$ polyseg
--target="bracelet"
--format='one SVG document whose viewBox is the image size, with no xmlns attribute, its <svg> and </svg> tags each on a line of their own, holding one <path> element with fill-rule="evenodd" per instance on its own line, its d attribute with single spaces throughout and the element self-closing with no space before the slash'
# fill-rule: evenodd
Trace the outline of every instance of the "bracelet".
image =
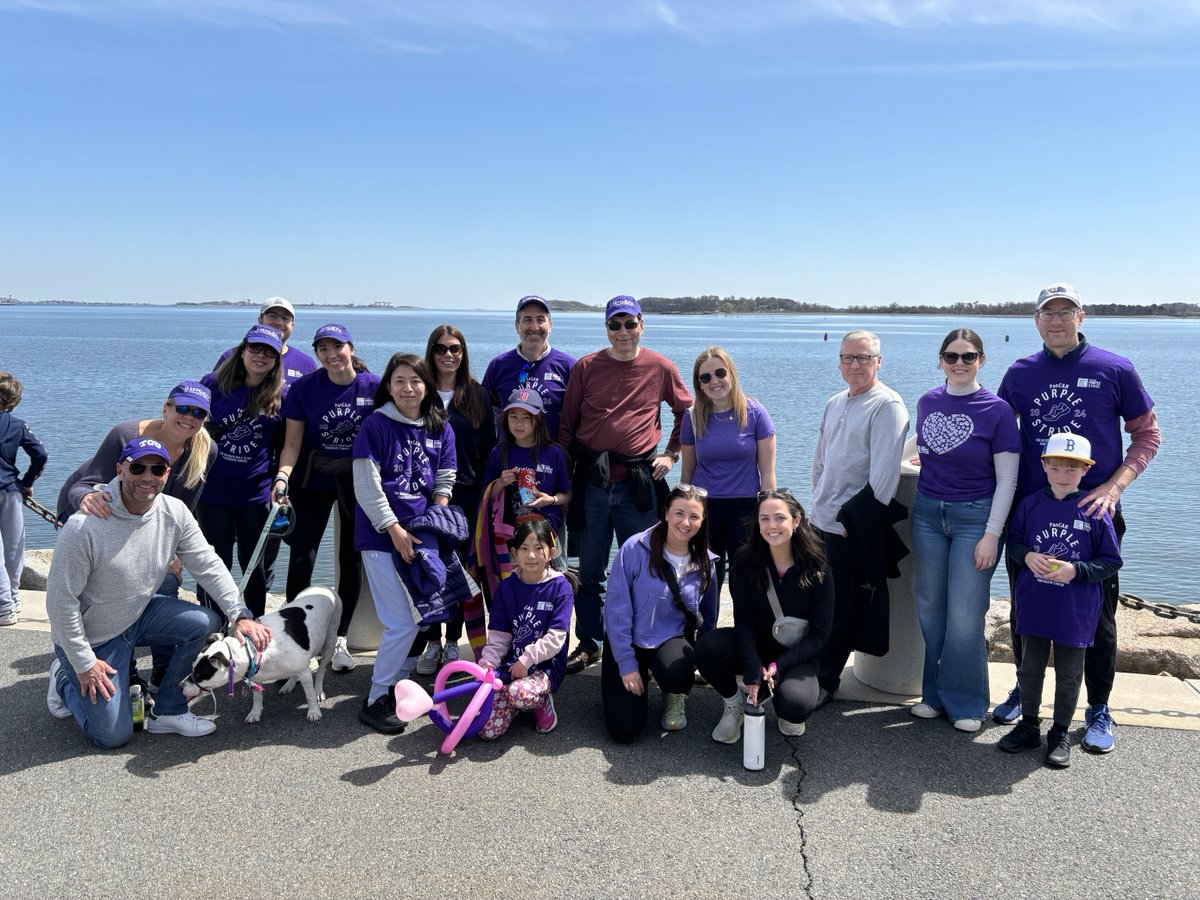
<svg viewBox="0 0 1200 900">
<path fill-rule="evenodd" d="M 290 482 L 289 476 L 281 472 L 275 476 L 274 481 L 278 481 L 282 480 L 286 482 Z"/>
</svg>

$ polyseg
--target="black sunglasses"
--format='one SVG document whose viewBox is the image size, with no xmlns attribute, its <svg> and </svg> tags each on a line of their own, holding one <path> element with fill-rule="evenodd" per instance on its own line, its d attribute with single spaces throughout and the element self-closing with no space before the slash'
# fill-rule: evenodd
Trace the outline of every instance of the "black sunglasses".
<svg viewBox="0 0 1200 900">
<path fill-rule="evenodd" d="M 461 354 L 463 350 L 462 344 L 449 345 L 441 343 L 435 343 L 433 347 L 433 351 L 435 355 L 444 355 L 448 354 L 457 355 Z"/>
<path fill-rule="evenodd" d="M 135 476 L 140 476 L 149 468 L 152 474 L 156 477 L 163 477 L 170 467 L 165 464 L 147 464 L 139 462 L 132 462 L 128 464 L 128 469 L 131 474 Z"/>
<path fill-rule="evenodd" d="M 724 367 L 715 369 L 712 373 L 703 373 L 698 376 L 698 380 L 703 384 L 707 384 L 711 382 L 714 377 L 720 379 L 725 379 L 728 374 L 728 370 Z"/>
<path fill-rule="evenodd" d="M 619 320 L 610 320 L 606 323 L 608 330 L 615 332 L 620 331 L 623 326 L 627 330 L 635 330 L 638 326 L 639 320 L 635 318 L 624 320 L 624 324 Z"/>
<path fill-rule="evenodd" d="M 191 416 L 198 420 L 202 421 L 209 415 L 206 411 L 197 406 L 182 405 L 176 404 L 175 409 L 178 414 L 185 416 Z"/>
<path fill-rule="evenodd" d="M 960 353 L 949 351 L 943 351 L 941 354 L 942 359 L 947 363 L 953 365 L 959 362 L 960 358 L 964 363 L 971 364 L 977 361 L 980 357 L 982 353 L 972 351 Z"/>
</svg>

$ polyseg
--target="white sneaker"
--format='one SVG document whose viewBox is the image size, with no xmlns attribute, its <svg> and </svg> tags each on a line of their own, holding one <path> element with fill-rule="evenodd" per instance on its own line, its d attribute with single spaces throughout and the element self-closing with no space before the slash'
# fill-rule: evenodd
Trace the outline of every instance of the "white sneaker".
<svg viewBox="0 0 1200 900">
<path fill-rule="evenodd" d="M 146 732 L 157 734 L 166 734 L 171 733 L 189 737 L 203 736 L 215 731 L 217 725 L 213 721 L 201 718 L 190 711 L 175 715 L 155 715 L 152 711 L 146 718 Z"/>
<path fill-rule="evenodd" d="M 795 723 L 779 718 L 777 722 L 780 733 L 785 736 L 795 737 L 802 736 L 806 731 L 806 722 Z"/>
<path fill-rule="evenodd" d="M 347 672 L 353 670 L 356 666 L 356 661 L 349 651 L 345 637 L 337 637 L 331 661 L 331 667 L 334 672 Z"/>
<path fill-rule="evenodd" d="M 926 719 L 934 719 L 943 715 L 944 711 L 923 702 L 919 702 L 910 708 L 911 714 L 916 717 Z"/>
<path fill-rule="evenodd" d="M 664 693 L 664 707 L 660 723 L 663 730 L 668 731 L 679 731 L 685 729 L 687 724 L 686 711 L 687 694 Z"/>
<path fill-rule="evenodd" d="M 447 664 L 448 662 L 460 660 L 460 652 L 457 644 L 448 641 L 442 650 L 440 658 L 441 665 Z"/>
<path fill-rule="evenodd" d="M 17 624 L 18 618 L 15 611 L 0 615 L 0 626 L 11 626 Z"/>
<path fill-rule="evenodd" d="M 441 647 L 439 643 L 435 642 L 430 642 L 425 649 L 419 656 L 415 669 L 416 673 L 420 675 L 430 675 L 435 673 L 438 669 L 441 656 Z"/>
<path fill-rule="evenodd" d="M 964 718 L 955 720 L 953 724 L 955 729 L 963 732 L 970 733 L 978 732 L 981 728 L 983 720 L 975 718 Z"/>
<path fill-rule="evenodd" d="M 73 714 L 69 708 L 62 699 L 57 686 L 57 677 L 62 668 L 60 660 L 56 656 L 51 665 L 49 675 L 49 683 L 47 691 L 47 708 L 53 716 L 60 719 L 70 718 Z"/>
<path fill-rule="evenodd" d="M 744 701 L 740 693 L 733 703 L 725 701 L 722 715 L 712 733 L 712 740 L 726 744 L 734 744 L 740 740 L 744 716 Z"/>
</svg>

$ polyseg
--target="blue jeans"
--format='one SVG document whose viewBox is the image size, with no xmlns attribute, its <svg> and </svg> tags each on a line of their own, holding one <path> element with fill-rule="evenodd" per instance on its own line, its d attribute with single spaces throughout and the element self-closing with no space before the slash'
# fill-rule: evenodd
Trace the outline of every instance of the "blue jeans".
<svg viewBox="0 0 1200 900">
<path fill-rule="evenodd" d="M 220 629 L 220 619 L 212 610 L 177 598 L 155 595 L 141 615 L 125 632 L 93 648 L 94 655 L 118 671 L 109 677 L 117 689 L 107 702 L 98 695 L 95 703 L 81 694 L 78 678 L 64 650 L 55 644 L 55 651 L 63 666 L 57 683 L 60 695 L 90 740 L 103 750 L 118 747 L 130 740 L 133 728 L 130 698 L 130 660 L 135 646 L 147 644 L 169 650 L 171 655 L 166 674 L 156 697 L 155 712 L 159 715 L 178 715 L 187 711 L 187 702 L 179 685 L 188 674 L 208 635 Z"/>
<path fill-rule="evenodd" d="M 575 598 L 576 636 L 581 645 L 598 649 L 604 638 L 602 616 L 603 595 L 614 533 L 620 546 L 633 535 L 651 527 L 658 519 L 656 509 L 637 510 L 629 480 L 611 483 L 606 489 L 587 483 L 584 499 L 585 526 L 580 551 L 580 589 Z"/>
<path fill-rule="evenodd" d="M 939 501 L 917 492 L 911 517 L 911 536 L 916 559 L 916 588 L 918 612 L 926 646 L 923 679 L 923 701 L 932 707 L 944 710 L 950 719 L 983 718 L 990 702 L 984 622 L 990 601 L 990 581 L 996 565 L 982 571 L 975 569 L 974 548 L 983 536 L 991 507 L 991 498 L 975 501 Z"/>
<path fill-rule="evenodd" d="M 19 608 L 19 588 L 22 571 L 25 545 L 25 534 L 23 514 L 23 495 L 19 490 L 9 491 L 0 491 L 0 615 L 17 612 Z"/>
</svg>

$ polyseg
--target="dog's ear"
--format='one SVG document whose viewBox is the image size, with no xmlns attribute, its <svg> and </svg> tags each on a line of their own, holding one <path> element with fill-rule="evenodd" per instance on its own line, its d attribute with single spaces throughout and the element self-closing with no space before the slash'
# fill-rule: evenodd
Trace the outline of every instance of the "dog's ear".
<svg viewBox="0 0 1200 900">
<path fill-rule="evenodd" d="M 218 641 L 222 640 L 222 635 L 218 632 L 214 632 L 209 635 L 205 642 L 204 647 L 206 648 L 210 646 L 214 643 Z"/>
</svg>

